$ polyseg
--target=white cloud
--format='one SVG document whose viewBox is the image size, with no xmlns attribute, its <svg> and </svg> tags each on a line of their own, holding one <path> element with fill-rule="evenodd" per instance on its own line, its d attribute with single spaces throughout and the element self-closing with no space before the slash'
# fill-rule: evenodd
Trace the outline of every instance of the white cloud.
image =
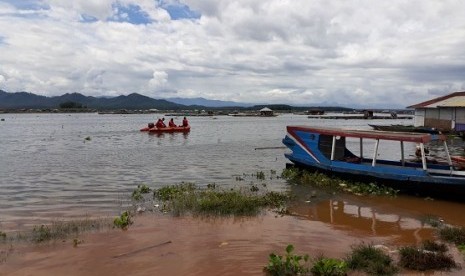
<svg viewBox="0 0 465 276">
<path fill-rule="evenodd" d="M 41 5 L 48 4 L 46 9 L 21 9 L 0 2 L 0 84 L 2 89 L 9 91 L 27 91 L 49 95 L 57 95 L 67 92 L 80 92 L 87 95 L 115 95 L 136 92 L 157 98 L 169 96 L 194 97 L 262 103 L 287 103 L 303 105 L 333 104 L 342 105 L 385 105 L 401 107 L 431 98 L 431 91 L 446 93 L 465 89 L 465 18 L 462 14 L 465 9 L 465 3 L 453 0 L 443 1 L 344 1 L 273 0 L 267 1 L 249 0 L 181 1 L 193 10 L 201 14 L 201 19 L 171 20 L 167 11 L 151 0 L 107 0 L 97 1 L 77 0 L 71 1 L 43 0 Z M 121 6 L 137 5 L 154 21 L 150 24 L 142 25 L 105 20 L 116 16 L 115 3 Z M 98 18 L 97 22 L 82 22 L 82 14 Z"/>
</svg>

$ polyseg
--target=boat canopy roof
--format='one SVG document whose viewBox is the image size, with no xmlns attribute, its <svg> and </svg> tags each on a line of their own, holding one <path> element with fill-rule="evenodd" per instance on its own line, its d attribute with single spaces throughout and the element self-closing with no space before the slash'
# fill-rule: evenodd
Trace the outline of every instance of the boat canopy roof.
<svg viewBox="0 0 465 276">
<path fill-rule="evenodd" d="M 445 135 L 439 134 L 440 135 L 425 133 L 401 132 L 386 131 L 364 130 L 347 129 L 339 128 L 318 127 L 300 126 L 287 126 L 287 131 L 303 131 L 317 134 L 321 134 L 325 135 L 346 137 L 361 138 L 388 140 L 401 141 L 421 143 L 425 143 L 430 141 L 437 140 L 445 141 L 446 139 Z"/>
</svg>

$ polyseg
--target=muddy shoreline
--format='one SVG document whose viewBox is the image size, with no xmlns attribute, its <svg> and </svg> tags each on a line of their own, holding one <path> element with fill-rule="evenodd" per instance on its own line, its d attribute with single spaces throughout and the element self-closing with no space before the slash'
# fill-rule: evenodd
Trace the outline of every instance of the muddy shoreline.
<svg viewBox="0 0 465 276">
<path fill-rule="evenodd" d="M 345 229 L 339 225 L 312 220 L 302 214 L 280 216 L 272 212 L 267 212 L 261 215 L 253 217 L 207 218 L 195 218 L 190 216 L 174 217 L 169 215 L 147 213 L 137 216 L 133 225 L 126 231 L 116 229 L 79 235 L 80 244 L 74 247 L 72 238 L 43 244 L 14 244 L 13 249 L 0 266 L 0 275 L 222 275 L 263 275 L 263 267 L 268 263 L 268 255 L 273 252 L 282 254 L 287 244 L 293 244 L 296 248 L 295 252 L 301 254 L 306 253 L 313 257 L 321 256 L 344 258 L 353 245 L 362 242 L 385 246 L 392 249 L 411 241 L 391 235 L 369 235 L 365 232 Z M 434 229 L 425 228 L 417 231 L 417 236 L 421 239 L 434 238 Z M 462 275 L 461 269 L 445 273 L 449 275 Z M 2 252 L 9 250 L 9 244 L 2 244 Z M 460 259 L 459 253 L 455 252 L 456 259 Z"/>
</svg>

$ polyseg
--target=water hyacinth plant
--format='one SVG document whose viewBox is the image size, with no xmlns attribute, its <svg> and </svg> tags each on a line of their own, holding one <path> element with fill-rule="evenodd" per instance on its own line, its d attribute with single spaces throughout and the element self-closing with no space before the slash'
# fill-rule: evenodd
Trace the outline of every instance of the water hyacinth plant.
<svg viewBox="0 0 465 276">
<path fill-rule="evenodd" d="M 300 170 L 296 168 L 288 168 L 283 170 L 282 177 L 290 182 L 295 184 L 308 185 L 315 187 L 325 188 L 335 190 L 347 192 L 358 195 L 384 195 L 395 196 L 398 192 L 398 191 L 389 187 L 372 183 L 353 182 L 353 181 L 344 180 L 321 173 L 315 172 L 311 172 L 304 170 Z"/>
<path fill-rule="evenodd" d="M 125 230 L 133 223 L 132 218 L 130 212 L 126 211 L 124 211 L 120 216 L 115 218 L 114 221 L 114 226 L 121 229 Z"/>
<path fill-rule="evenodd" d="M 269 256 L 269 261 L 268 265 L 264 267 L 264 271 L 265 271 L 267 275 L 277 276 L 286 275 L 305 275 L 309 273 L 309 269 L 306 265 L 309 259 L 309 255 L 297 255 L 293 253 L 295 247 L 290 243 L 286 248 L 286 254 L 283 256 L 272 253 Z"/>
<path fill-rule="evenodd" d="M 343 260 L 322 257 L 317 258 L 310 271 L 311 271 L 312 275 L 317 276 L 342 276 L 347 275 L 348 269 L 347 263 Z"/>
<path fill-rule="evenodd" d="M 136 201 L 139 201 L 143 199 L 143 194 L 147 194 L 151 192 L 151 190 L 147 185 L 143 184 L 142 185 L 138 185 L 136 189 L 133 192 L 131 198 Z"/>
</svg>

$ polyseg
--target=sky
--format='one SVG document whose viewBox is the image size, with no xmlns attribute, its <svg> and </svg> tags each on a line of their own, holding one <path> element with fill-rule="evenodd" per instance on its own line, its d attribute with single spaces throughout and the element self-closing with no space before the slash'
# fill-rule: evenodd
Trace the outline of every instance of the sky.
<svg viewBox="0 0 465 276">
<path fill-rule="evenodd" d="M 300 106 L 324 105 L 401 108 L 453 92 L 465 90 L 465 0 L 402 0 L 383 1 L 361 0 L 346 1 L 286 0 L 11 0 L 0 0 L 0 89 L 10 92 L 24 91 L 47 96 L 54 96 L 75 92 L 90 96 L 114 96 L 138 93 L 157 99 L 175 97 L 191 98 L 200 97 L 210 99 L 251 103 L 282 103 Z"/>
</svg>

